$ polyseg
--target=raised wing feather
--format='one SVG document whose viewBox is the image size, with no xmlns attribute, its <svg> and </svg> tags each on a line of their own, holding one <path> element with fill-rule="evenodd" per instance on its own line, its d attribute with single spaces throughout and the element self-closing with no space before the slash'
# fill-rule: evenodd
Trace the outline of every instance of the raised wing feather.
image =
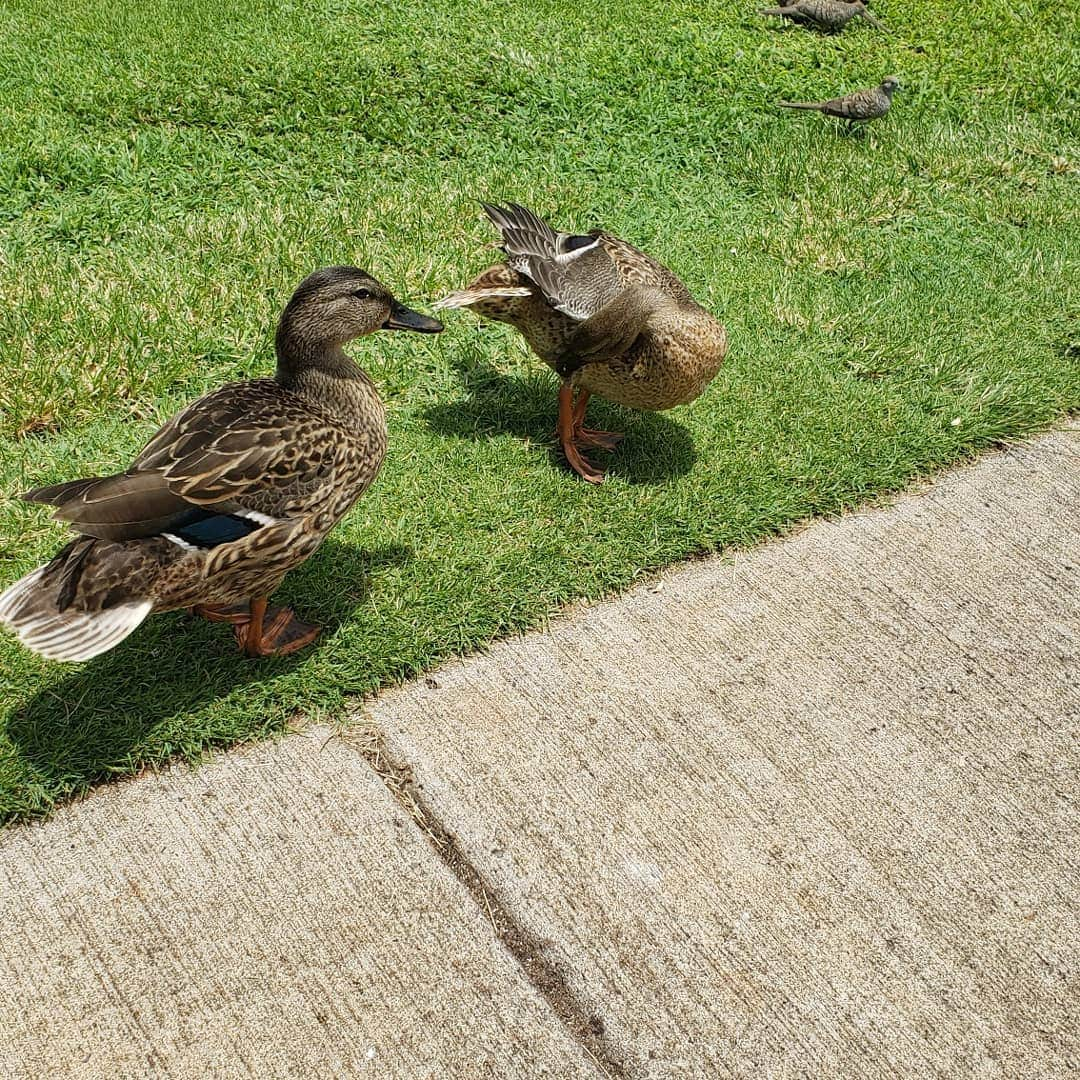
<svg viewBox="0 0 1080 1080">
<path fill-rule="evenodd" d="M 515 269 L 525 269 L 514 264 L 523 258 L 526 264 L 533 259 L 555 259 L 558 253 L 559 235 L 532 211 L 515 203 L 509 203 L 506 208 L 486 203 L 480 204 L 502 235 L 502 243 L 510 264 Z"/>
<path fill-rule="evenodd" d="M 618 270 L 597 234 L 573 234 L 557 232 L 532 211 L 514 202 L 502 207 L 484 203 L 485 212 L 500 231 L 508 266 L 532 280 L 555 309 L 577 320 L 584 320 L 600 310 L 621 291 L 623 286 Z"/>
</svg>

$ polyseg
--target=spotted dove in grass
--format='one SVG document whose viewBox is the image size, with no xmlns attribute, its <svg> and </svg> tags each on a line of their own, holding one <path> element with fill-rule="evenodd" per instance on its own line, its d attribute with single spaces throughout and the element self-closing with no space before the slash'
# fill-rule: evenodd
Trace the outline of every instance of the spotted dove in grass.
<svg viewBox="0 0 1080 1080">
<path fill-rule="evenodd" d="M 842 0 L 781 0 L 778 6 L 761 10 L 759 14 L 776 16 L 789 19 L 800 24 L 831 32 L 842 30 L 852 18 L 859 16 L 880 29 L 884 29 L 883 24 L 870 13 L 864 0 L 853 0 L 849 3 Z"/>
<path fill-rule="evenodd" d="M 854 123 L 868 121 L 885 116 L 890 108 L 893 94 L 900 84 L 896 76 L 888 76 L 879 86 L 861 90 L 826 101 L 805 103 L 781 101 L 779 105 L 786 108 L 816 111 Z"/>
</svg>

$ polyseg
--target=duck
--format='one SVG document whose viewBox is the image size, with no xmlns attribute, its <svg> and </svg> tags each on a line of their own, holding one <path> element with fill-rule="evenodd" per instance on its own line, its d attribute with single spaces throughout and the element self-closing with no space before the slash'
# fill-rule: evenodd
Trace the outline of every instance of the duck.
<svg viewBox="0 0 1080 1080">
<path fill-rule="evenodd" d="M 386 412 L 375 384 L 342 347 L 348 342 L 383 329 L 438 333 L 443 324 L 398 302 L 384 284 L 356 266 L 330 266 L 313 271 L 296 288 L 281 314 L 275 336 L 276 370 L 274 376 L 227 384 L 190 403 L 162 426 L 123 473 L 77 479 L 28 491 L 22 499 L 55 507 L 54 518 L 67 524 L 76 536 L 48 562 L 25 575 L 0 594 L 0 621 L 29 649 L 50 660 L 84 662 L 118 645 L 151 614 L 184 609 L 212 621 L 230 623 L 237 646 L 249 657 L 289 654 L 315 641 L 322 628 L 299 619 L 290 607 L 269 607 L 269 599 L 288 572 L 306 560 L 376 478 L 387 448 Z"/>
<path fill-rule="evenodd" d="M 559 232 L 529 209 L 512 201 L 503 206 L 481 202 L 484 212 L 500 234 L 505 261 L 486 269 L 465 288 L 445 296 L 433 306 L 437 309 L 467 308 L 486 319 L 509 324 L 522 334 L 534 353 L 559 376 L 557 437 L 569 468 L 590 484 L 602 483 L 605 473 L 585 455 L 588 449 L 614 450 L 623 434 L 585 427 L 586 408 L 593 394 L 635 410 L 664 411 L 697 399 L 718 372 L 728 349 L 725 325 L 695 301 L 689 290 L 671 270 L 626 241 L 600 228 L 586 233 Z"/>
</svg>

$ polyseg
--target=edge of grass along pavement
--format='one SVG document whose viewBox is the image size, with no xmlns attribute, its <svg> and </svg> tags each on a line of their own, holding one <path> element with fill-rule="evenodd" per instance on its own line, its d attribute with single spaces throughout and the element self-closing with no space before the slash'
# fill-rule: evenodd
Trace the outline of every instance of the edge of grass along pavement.
<svg viewBox="0 0 1080 1080">
<path fill-rule="evenodd" d="M 856 25 L 837 37 L 773 27 L 744 5 L 542 3 L 529 8 L 439 0 L 425 9 L 423 33 L 379 4 L 311 3 L 82 4 L 60 11 L 17 0 L 0 17 L 0 342 L 0 491 L 0 582 L 6 584 L 50 556 L 64 538 L 47 513 L 12 496 L 35 485 L 122 468 L 167 415 L 220 382 L 272 372 L 274 321 L 294 285 L 317 264 L 364 265 L 414 306 L 461 286 L 498 256 L 476 199 L 517 198 L 565 229 L 603 225 L 665 261 L 727 325 L 732 346 L 720 374 L 699 402 L 667 414 L 628 413 L 596 401 L 589 421 L 627 432 L 601 489 L 575 482 L 554 450 L 555 381 L 510 329 L 449 312 L 439 341 L 378 337 L 351 348 L 379 386 L 390 412 L 391 446 L 381 478 L 309 563 L 288 577 L 280 598 L 328 628 L 319 646 L 291 658 L 252 663 L 233 653 L 228 630 L 173 615 L 152 619 L 117 650 L 83 666 L 51 665 L 0 638 L 0 817 L 35 815 L 102 779 L 283 730 L 294 715 L 331 716 L 344 702 L 544 620 L 565 603 L 608 595 L 682 557 L 753 544 L 813 515 L 838 513 L 991 446 L 1025 436 L 1080 406 L 1078 135 L 1075 82 L 1080 13 L 1057 4 L 1026 20 L 1008 4 L 880 6 L 891 35 Z M 905 86 L 887 117 L 856 136 L 775 108 L 776 100 L 811 100 L 867 85 L 894 71 Z"/>
</svg>

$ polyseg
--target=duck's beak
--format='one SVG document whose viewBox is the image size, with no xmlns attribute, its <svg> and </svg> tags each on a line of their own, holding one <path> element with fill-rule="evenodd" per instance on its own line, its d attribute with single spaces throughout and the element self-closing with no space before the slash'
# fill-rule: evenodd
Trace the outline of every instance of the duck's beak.
<svg viewBox="0 0 1080 1080">
<path fill-rule="evenodd" d="M 424 333 L 438 333 L 444 329 L 443 324 L 437 320 L 406 307 L 395 300 L 391 305 L 390 313 L 382 325 L 382 329 L 394 329 L 409 330 Z"/>
</svg>

